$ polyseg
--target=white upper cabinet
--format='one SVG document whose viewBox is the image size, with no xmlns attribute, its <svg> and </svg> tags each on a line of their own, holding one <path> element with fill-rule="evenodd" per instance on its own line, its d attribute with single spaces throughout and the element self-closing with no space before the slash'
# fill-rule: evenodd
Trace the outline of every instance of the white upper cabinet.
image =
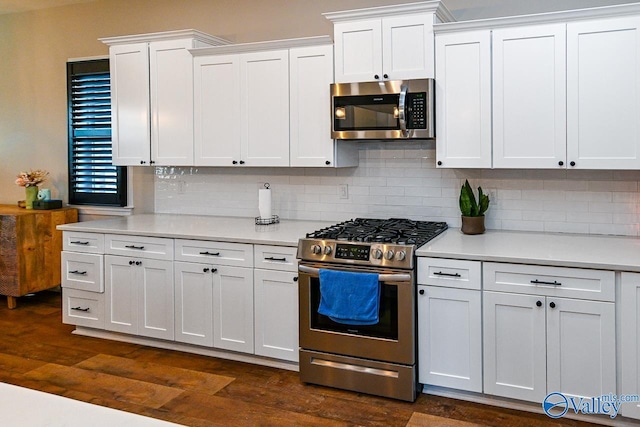
<svg viewBox="0 0 640 427">
<path fill-rule="evenodd" d="M 564 167 L 566 146 L 565 24 L 558 24 L 503 28 L 493 30 L 493 54 L 492 58 L 493 72 L 493 166 L 497 168 L 551 168 Z"/>
<path fill-rule="evenodd" d="M 242 123 L 241 119 L 240 86 L 240 61 L 238 55 L 218 55 L 214 56 L 199 56 L 194 58 L 194 101 L 195 105 L 194 128 L 195 165 L 203 166 L 230 166 L 241 159 L 240 130 Z"/>
<path fill-rule="evenodd" d="M 289 166 L 289 75 L 288 50 L 282 50 L 248 53 L 240 56 L 240 86 L 241 116 L 242 124 L 240 128 L 242 157 L 240 161 L 244 161 L 247 166 Z"/>
<path fill-rule="evenodd" d="M 432 1 L 402 5 L 379 7 L 349 11 L 326 13 L 325 17 L 334 23 L 335 60 L 335 81 L 338 83 L 364 81 L 426 78 L 434 76 L 433 27 L 434 22 L 454 20 L 447 9 L 438 1 Z"/>
<path fill-rule="evenodd" d="M 567 116 L 568 134 L 567 158 L 571 167 L 589 169 L 640 169 L 640 16 L 631 16 L 571 23 L 567 24 L 567 52 L 568 112 Z"/>
<path fill-rule="evenodd" d="M 113 164 L 121 166 L 142 165 L 193 165 L 193 61 L 187 49 L 229 43 L 223 40 L 192 30 L 159 33 L 99 39 L 110 46 L 110 58 L 112 97 L 112 124 Z"/>
<path fill-rule="evenodd" d="M 310 38 L 242 44 L 189 50 L 194 59 L 194 114 L 195 166 L 320 167 L 340 167 L 357 165 L 357 152 L 355 145 L 346 143 L 339 147 L 330 137 L 330 113 L 329 86 L 333 81 L 333 50 L 328 37 L 310 37 Z"/>
<path fill-rule="evenodd" d="M 633 4 L 592 9 L 434 25 L 436 44 L 436 102 L 437 166 L 444 167 L 555 169 L 640 169 L 640 26 L 640 6 Z M 489 69 L 478 56 L 490 55 Z M 491 96 L 485 97 L 482 89 L 491 88 Z"/>
<path fill-rule="evenodd" d="M 333 45 L 328 45 L 293 48 L 289 50 L 290 106 L 290 165 L 294 167 L 333 167 L 356 166 L 358 161 L 355 143 L 348 141 L 335 141 L 330 137 L 331 121 L 331 116 L 329 112 L 330 100 L 329 86 L 333 81 Z"/>
<path fill-rule="evenodd" d="M 491 168 L 491 34 L 489 30 L 480 30 L 461 33 L 439 34 L 435 38 L 436 48 L 436 158 L 438 167 L 468 167 Z"/>
</svg>

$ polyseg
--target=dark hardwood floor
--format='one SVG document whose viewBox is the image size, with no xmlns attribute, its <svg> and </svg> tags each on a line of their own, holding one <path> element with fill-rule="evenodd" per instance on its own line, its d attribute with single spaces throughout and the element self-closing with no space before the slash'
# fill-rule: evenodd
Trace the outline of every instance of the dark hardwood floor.
<svg viewBox="0 0 640 427">
<path fill-rule="evenodd" d="M 61 299 L 59 293 L 45 291 L 31 296 L 19 298 L 17 310 L 8 310 L 3 300 L 0 307 L 0 381 L 100 405 L 191 426 L 406 426 L 414 413 L 427 414 L 422 418 L 412 418 L 412 425 L 460 427 L 473 425 L 496 426 L 583 426 L 592 425 L 564 419 L 553 420 L 543 415 L 521 412 L 421 394 L 415 403 L 409 403 L 301 383 L 294 372 L 137 345 L 72 335 L 73 327 L 61 323 Z"/>
</svg>

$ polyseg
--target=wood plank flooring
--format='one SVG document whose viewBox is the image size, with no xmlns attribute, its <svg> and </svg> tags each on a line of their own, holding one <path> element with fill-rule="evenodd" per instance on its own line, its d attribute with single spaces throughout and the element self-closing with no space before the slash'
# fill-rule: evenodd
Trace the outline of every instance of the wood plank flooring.
<svg viewBox="0 0 640 427">
<path fill-rule="evenodd" d="M 191 426 L 374 426 L 395 427 L 416 426 L 452 427 L 489 426 L 584 426 L 591 425 L 566 419 L 554 420 L 542 415 L 516 411 L 421 394 L 415 403 L 409 403 L 301 383 L 296 372 L 129 344 L 73 335 L 73 326 L 61 324 L 61 294 L 47 291 L 19 299 L 17 310 L 10 310 L 0 303 L 0 381 L 95 404 Z"/>
</svg>

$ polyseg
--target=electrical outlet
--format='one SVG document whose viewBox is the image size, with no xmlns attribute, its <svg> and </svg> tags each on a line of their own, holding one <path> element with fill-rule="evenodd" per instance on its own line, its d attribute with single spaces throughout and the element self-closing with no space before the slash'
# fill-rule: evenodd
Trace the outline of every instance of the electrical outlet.
<svg viewBox="0 0 640 427">
<path fill-rule="evenodd" d="M 342 199 L 349 199 L 348 186 L 347 184 L 341 184 L 339 185 L 338 186 L 338 190 L 339 198 Z"/>
<path fill-rule="evenodd" d="M 490 205 L 496 206 L 498 204 L 497 193 L 497 189 L 488 189 L 487 192 L 488 195 L 490 200 Z"/>
</svg>

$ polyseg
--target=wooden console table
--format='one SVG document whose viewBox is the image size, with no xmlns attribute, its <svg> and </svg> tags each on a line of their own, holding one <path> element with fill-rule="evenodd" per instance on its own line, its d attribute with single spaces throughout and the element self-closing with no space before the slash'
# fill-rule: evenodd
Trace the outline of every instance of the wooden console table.
<svg viewBox="0 0 640 427">
<path fill-rule="evenodd" d="M 30 293 L 52 288 L 61 284 L 61 266 L 62 232 L 56 229 L 56 225 L 77 222 L 78 218 L 78 211 L 74 208 L 64 208 L 48 210 L 28 210 L 12 205 L 0 205 L 0 295 L 6 295 L 9 309 L 14 309 L 17 305 L 16 298 Z"/>
</svg>

